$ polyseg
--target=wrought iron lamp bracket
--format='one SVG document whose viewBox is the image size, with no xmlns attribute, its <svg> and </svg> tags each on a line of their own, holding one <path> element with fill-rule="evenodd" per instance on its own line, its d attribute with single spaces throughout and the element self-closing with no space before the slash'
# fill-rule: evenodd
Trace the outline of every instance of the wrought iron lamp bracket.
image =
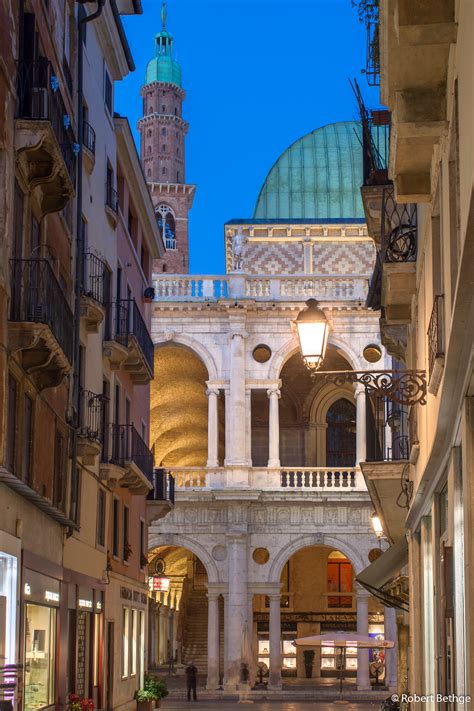
<svg viewBox="0 0 474 711">
<path fill-rule="evenodd" d="M 315 371 L 314 376 L 322 376 L 325 381 L 339 386 L 348 382 L 357 383 L 364 385 L 368 393 L 387 398 L 401 405 L 411 406 L 416 404 L 425 405 L 427 390 L 426 372 L 422 370 L 408 370 L 402 371 L 386 370 L 378 371 Z"/>
</svg>

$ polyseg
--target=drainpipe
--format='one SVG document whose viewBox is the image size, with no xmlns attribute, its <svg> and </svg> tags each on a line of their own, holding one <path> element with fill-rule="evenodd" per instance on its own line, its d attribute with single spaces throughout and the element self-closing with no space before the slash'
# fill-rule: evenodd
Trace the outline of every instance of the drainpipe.
<svg viewBox="0 0 474 711">
<path fill-rule="evenodd" d="M 76 215 L 76 250 L 75 291 L 74 332 L 73 379 L 73 431 L 71 453 L 72 464 L 71 483 L 71 497 L 70 518 L 76 522 L 78 511 L 79 482 L 77 460 L 77 442 L 79 425 L 80 393 L 80 305 L 83 282 L 83 269 L 84 251 L 82 221 L 82 183 L 83 167 L 82 154 L 83 132 L 83 42 L 85 25 L 98 18 L 102 13 L 105 0 L 97 0 L 97 8 L 95 12 L 80 19 L 78 25 L 78 68 L 77 91 L 77 119 L 78 141 L 80 148 L 77 156 Z M 91 0 L 76 0 L 82 4 Z M 68 536 L 73 535 L 71 527 L 68 531 Z"/>
</svg>

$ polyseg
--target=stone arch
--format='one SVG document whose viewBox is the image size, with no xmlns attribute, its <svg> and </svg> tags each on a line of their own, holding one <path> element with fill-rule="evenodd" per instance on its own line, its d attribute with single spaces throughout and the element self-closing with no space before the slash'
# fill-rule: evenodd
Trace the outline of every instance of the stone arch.
<svg viewBox="0 0 474 711">
<path fill-rule="evenodd" d="M 362 571 L 368 565 L 363 555 L 357 547 L 351 543 L 334 535 L 324 534 L 321 537 L 314 535 L 304 535 L 292 541 L 281 550 L 273 561 L 269 571 L 268 582 L 274 584 L 280 583 L 281 574 L 284 566 L 294 553 L 304 548 L 317 545 L 320 545 L 333 548 L 342 552 L 350 561 L 356 574 Z"/>
<path fill-rule="evenodd" d="M 327 384 L 316 393 L 309 393 L 305 407 L 309 413 L 310 422 L 318 423 L 322 423 L 326 421 L 326 416 L 329 409 L 336 401 L 342 398 L 348 399 L 351 403 L 355 405 L 355 393 L 354 386 L 350 384 L 346 384 L 340 387 L 336 387 L 332 384 Z"/>
<path fill-rule="evenodd" d="M 207 550 L 193 538 L 182 534 L 170 533 L 153 533 L 153 526 L 150 531 L 149 542 L 149 551 L 162 546 L 171 546 L 180 547 L 186 549 L 198 557 L 204 566 L 208 577 L 208 583 L 220 583 L 218 570 L 215 562 Z"/>
<path fill-rule="evenodd" d="M 172 344 L 180 345 L 188 349 L 201 359 L 208 372 L 209 380 L 214 380 L 218 379 L 218 370 L 214 358 L 208 349 L 198 341 L 191 337 L 185 334 L 169 333 L 171 334 L 159 334 L 154 339 L 154 344 L 155 348 L 165 347 Z"/>
<path fill-rule="evenodd" d="M 268 377 L 273 380 L 277 380 L 285 364 L 299 349 L 297 336 L 293 335 L 291 339 L 284 344 L 275 354 L 273 358 L 270 360 Z M 365 369 L 361 364 L 361 360 L 362 356 L 357 353 L 345 340 L 330 332 L 328 346 L 334 346 L 348 362 L 352 369 L 357 370 Z"/>
</svg>

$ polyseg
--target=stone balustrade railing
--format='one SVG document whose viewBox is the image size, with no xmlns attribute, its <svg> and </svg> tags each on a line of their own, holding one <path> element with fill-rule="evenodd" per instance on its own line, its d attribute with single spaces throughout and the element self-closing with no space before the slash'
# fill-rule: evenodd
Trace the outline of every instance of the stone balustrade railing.
<svg viewBox="0 0 474 711">
<path fill-rule="evenodd" d="M 365 300 L 368 288 L 368 277 L 362 276 L 345 277 L 336 275 L 318 276 L 299 275 L 289 276 L 250 276 L 238 273 L 224 276 L 206 275 L 154 275 L 153 284 L 155 292 L 155 301 L 216 301 L 220 299 L 244 299 L 284 301 L 303 301 L 312 297 L 330 301 Z"/>
<path fill-rule="evenodd" d="M 288 489 L 294 490 L 321 491 L 340 493 L 352 491 L 361 492 L 367 490 L 360 468 L 356 467 L 282 467 L 278 468 L 256 467 L 250 467 L 249 472 L 248 483 L 243 488 L 250 487 L 254 489 L 277 491 Z M 225 487 L 238 487 L 244 485 L 235 482 L 233 468 L 180 467 L 182 468 L 170 468 L 169 473 L 175 477 L 175 486 L 177 490 L 196 489 L 221 489 Z"/>
</svg>

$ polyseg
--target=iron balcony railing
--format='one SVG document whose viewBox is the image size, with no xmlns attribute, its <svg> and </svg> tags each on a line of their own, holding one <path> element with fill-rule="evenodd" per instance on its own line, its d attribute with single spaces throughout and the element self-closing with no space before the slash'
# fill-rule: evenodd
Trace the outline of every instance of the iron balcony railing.
<svg viewBox="0 0 474 711">
<path fill-rule="evenodd" d="M 83 137 L 82 141 L 85 148 L 89 150 L 95 156 L 96 136 L 94 129 L 86 120 L 83 123 Z"/>
<path fill-rule="evenodd" d="M 173 475 L 164 468 L 155 468 L 153 471 L 153 477 L 152 481 L 153 485 L 153 489 L 148 494 L 147 499 L 151 501 L 168 501 L 174 505 L 175 499 L 175 480 Z"/>
<path fill-rule="evenodd" d="M 390 112 L 383 110 L 366 111 L 362 121 L 363 163 L 363 171 L 364 185 L 384 185 L 389 183 L 388 174 L 388 166 L 390 135 Z"/>
<path fill-rule="evenodd" d="M 88 390 L 82 389 L 79 406 L 79 435 L 92 441 L 103 441 L 103 434 L 105 406 L 107 399 L 104 395 L 95 393 Z"/>
<path fill-rule="evenodd" d="M 106 340 L 115 340 L 128 348 L 131 338 L 134 338 L 142 353 L 152 375 L 154 372 L 154 346 L 146 324 L 135 300 L 131 299 L 127 300 L 126 299 L 112 303 L 107 317 L 106 330 Z"/>
<path fill-rule="evenodd" d="M 72 183 L 75 184 L 75 140 L 70 118 L 60 91 L 58 80 L 53 71 L 50 62 L 45 57 L 34 61 L 18 61 L 17 110 L 16 117 L 21 119 L 49 121 L 61 151 L 66 168 Z"/>
<path fill-rule="evenodd" d="M 88 297 L 100 304 L 105 306 L 108 303 L 110 291 L 110 271 L 105 261 L 93 253 L 88 252 L 84 254 L 83 279 L 83 286 L 82 291 L 83 295 Z"/>
<path fill-rule="evenodd" d="M 133 424 L 120 424 L 110 423 L 103 439 L 102 460 L 122 467 L 126 466 L 128 462 L 134 462 L 151 483 L 153 483 L 153 454 L 137 431 Z"/>
<path fill-rule="evenodd" d="M 369 86 L 380 86 L 380 32 L 378 12 L 374 11 L 371 19 L 368 19 L 366 23 L 367 37 L 366 67 L 365 72 Z M 375 3 L 374 8 L 375 11 Z"/>
<path fill-rule="evenodd" d="M 48 325 L 69 362 L 72 363 L 73 353 L 73 314 L 49 261 L 45 259 L 10 259 L 12 288 L 9 320 L 16 322 L 29 322 L 42 323 Z"/>
<path fill-rule="evenodd" d="M 428 329 L 428 354 L 429 376 L 431 377 L 435 365 L 436 359 L 444 357 L 444 332 L 443 313 L 444 299 L 443 295 L 437 295 L 434 299 L 433 307 Z"/>
<path fill-rule="evenodd" d="M 400 263 L 416 261 L 417 251 L 417 210 L 415 204 L 400 204 L 396 202 L 394 189 L 392 185 L 383 189 L 381 224 L 381 263 Z"/>
<path fill-rule="evenodd" d="M 366 457 L 367 461 L 396 461 L 409 459 L 411 445 L 409 427 L 409 414 L 408 409 L 384 397 L 371 395 L 367 393 L 366 398 L 367 406 L 366 410 L 367 420 L 367 448 Z"/>
<path fill-rule="evenodd" d="M 105 203 L 107 207 L 111 209 L 114 213 L 118 213 L 118 194 L 116 189 L 110 183 L 106 183 L 105 188 Z"/>
</svg>

